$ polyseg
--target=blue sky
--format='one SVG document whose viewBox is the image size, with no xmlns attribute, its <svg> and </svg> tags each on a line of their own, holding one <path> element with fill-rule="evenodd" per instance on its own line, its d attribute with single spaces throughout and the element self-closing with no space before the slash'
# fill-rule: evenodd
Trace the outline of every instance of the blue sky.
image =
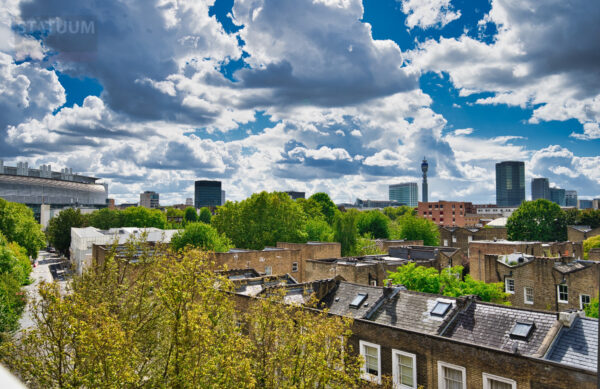
<svg viewBox="0 0 600 389">
<path fill-rule="evenodd" d="M 115 0 L 35 0 L 4 5 L 0 26 L 0 64 L 0 109 L 6 113 L 0 121 L 0 150 L 7 164 L 26 161 L 34 165 L 49 163 L 103 178 L 116 201 L 135 201 L 143 190 L 158 190 L 163 203 L 177 203 L 193 195 L 193 179 L 221 179 L 230 199 L 239 200 L 259 190 L 327 191 L 339 203 L 357 198 L 387 199 L 387 184 L 420 180 L 419 162 L 424 155 L 430 160 L 430 199 L 451 199 L 490 203 L 495 201 L 493 166 L 502 159 L 526 161 L 528 196 L 530 178 L 544 176 L 557 186 L 578 191 L 581 198 L 600 197 L 600 107 L 599 34 L 600 5 L 582 0 L 567 8 L 560 1 L 536 2 L 430 0 L 235 0 L 161 2 L 138 0 L 125 4 Z M 93 36 L 66 37 L 40 34 L 30 22 L 42 20 L 49 15 L 72 21 L 82 14 L 94 22 Z"/>
</svg>

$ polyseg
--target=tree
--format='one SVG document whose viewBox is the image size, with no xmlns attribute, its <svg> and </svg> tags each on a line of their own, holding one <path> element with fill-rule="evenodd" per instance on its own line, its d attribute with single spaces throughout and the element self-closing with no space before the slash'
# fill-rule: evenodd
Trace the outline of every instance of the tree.
<svg viewBox="0 0 600 389">
<path fill-rule="evenodd" d="M 391 227 L 391 231 L 390 235 L 391 239 L 418 240 L 423 240 L 424 245 L 433 246 L 439 246 L 439 236 L 440 238 L 439 230 L 436 224 L 429 220 L 408 214 L 405 214 L 397 220 Z"/>
<path fill-rule="evenodd" d="M 46 241 L 45 236 L 41 229 L 41 227 L 34 219 L 33 211 L 28 207 L 23 204 L 8 202 L 0 198 L 0 231 L 6 238 L 10 242 L 16 242 L 26 249 L 28 256 L 37 257 L 38 251 L 46 246 Z"/>
<path fill-rule="evenodd" d="M 305 231 L 307 235 L 307 240 L 310 241 L 331 242 L 334 241 L 334 232 L 331 226 L 327 223 L 323 217 L 319 217 L 317 218 L 309 219 L 305 226 Z"/>
<path fill-rule="evenodd" d="M 302 208 L 308 219 L 313 219 L 320 218 L 325 219 L 325 215 L 322 213 L 322 209 L 321 204 L 312 198 L 307 199 L 299 198 L 295 200 L 297 204 L 299 204 Z"/>
<path fill-rule="evenodd" d="M 509 240 L 518 241 L 563 241 L 567 240 L 567 229 L 565 213 L 561 209 L 559 205 L 544 199 L 540 199 L 533 201 L 526 201 L 508 218 L 507 225 L 507 235 Z"/>
<path fill-rule="evenodd" d="M 171 238 L 171 247 L 176 251 L 180 251 L 187 247 L 192 247 L 215 252 L 227 252 L 231 247 L 231 243 L 228 238 L 223 235 L 219 235 L 216 229 L 207 224 L 200 222 L 196 222 L 187 224 L 184 230 L 177 233 Z"/>
<path fill-rule="evenodd" d="M 589 252 L 591 249 L 600 247 L 600 235 L 596 235 L 598 236 L 591 237 L 583 241 L 584 259 L 588 260 Z"/>
<path fill-rule="evenodd" d="M 211 212 L 210 211 L 207 207 L 204 207 L 200 209 L 200 213 L 198 217 L 198 221 L 208 224 L 210 224 L 212 216 Z"/>
<path fill-rule="evenodd" d="M 143 207 L 130 207 L 120 212 L 120 227 L 136 227 L 145 228 L 152 227 L 161 229 L 165 229 L 167 223 L 166 216 L 163 212 L 157 209 L 150 209 Z"/>
<path fill-rule="evenodd" d="M 309 199 L 314 201 L 319 204 L 320 209 L 322 214 L 324 215 L 326 219 L 329 224 L 333 224 L 335 215 L 339 212 L 335 204 L 331 199 L 328 194 L 323 192 L 319 192 L 312 195 Z"/>
<path fill-rule="evenodd" d="M 54 248 L 64 255 L 68 255 L 71 242 L 71 228 L 79 228 L 83 227 L 85 221 L 79 209 L 73 209 L 69 208 L 62 211 L 50 220 L 47 230 L 49 240 Z"/>
<path fill-rule="evenodd" d="M 389 219 L 393 221 L 402 216 L 406 214 L 416 215 L 416 208 L 411 207 L 404 205 L 397 207 L 384 207 L 383 212 Z"/>
<path fill-rule="evenodd" d="M 300 205 L 293 201 L 288 194 L 281 192 L 263 192 L 254 194 L 241 202 L 228 202 L 224 205 L 217 208 L 217 212 L 212 218 L 211 223 L 219 233 L 224 234 L 231 239 L 235 247 L 260 250 L 267 246 L 274 246 L 278 241 L 295 242 L 306 242 L 307 237 L 304 228 L 306 221 L 306 217 Z"/>
<path fill-rule="evenodd" d="M 404 286 L 409 290 L 435 294 L 443 294 L 444 296 L 457 297 L 465 295 L 477 295 L 484 301 L 504 304 L 508 304 L 507 299 L 508 295 L 504 291 L 504 287 L 502 283 L 487 283 L 472 279 L 470 275 L 466 275 L 462 280 L 460 276 L 463 271 L 463 267 L 459 266 L 443 269 L 441 273 L 434 268 L 421 266 L 417 266 L 412 262 L 398 268 L 396 272 L 390 272 L 389 277 L 394 284 L 399 284 Z"/>
<path fill-rule="evenodd" d="M 196 208 L 192 207 L 186 207 L 184 211 L 184 221 L 185 223 L 198 221 L 198 216 Z"/>
<path fill-rule="evenodd" d="M 24 295 L 21 291 L 21 286 L 30 282 L 29 277 L 31 270 L 31 265 L 26 250 L 15 242 L 8 243 L 0 232 L 0 343 L 7 337 L 7 333 L 18 329 L 18 321 L 23 311 L 25 304 L 25 300 Z"/>
<path fill-rule="evenodd" d="M 590 228 L 595 228 L 600 227 L 600 209 L 585 209 L 587 210 L 583 210 L 580 214 L 580 219 L 579 223 L 582 225 L 586 225 L 592 227 Z"/>
<path fill-rule="evenodd" d="M 119 211 L 107 208 L 102 209 L 92 212 L 89 216 L 89 225 L 102 230 L 107 230 L 111 228 L 117 228 L 122 227 L 120 217 Z"/>
<path fill-rule="evenodd" d="M 334 239 L 341 244 L 341 252 L 342 256 L 346 256 L 351 255 L 355 251 L 358 237 L 357 222 L 360 212 L 354 209 L 351 209 L 346 212 L 342 213 L 341 212 L 336 214 L 333 227 L 334 231 Z"/>
<path fill-rule="evenodd" d="M 576 225 L 580 224 L 580 217 L 581 211 L 576 208 L 570 208 L 565 211 L 565 221 L 566 225 Z"/>
<path fill-rule="evenodd" d="M 0 360 L 32 387 L 209 387 L 228 388 L 329 387 L 333 388 L 356 387 L 359 381 L 358 357 L 352 355 L 348 343 L 350 320 L 283 304 L 274 297 L 256 301 L 248 313 L 238 311 L 231 293 L 232 285 L 226 277 L 216 274 L 207 254 L 195 249 L 175 255 L 154 255 L 131 263 L 131 258 L 109 256 L 101 266 L 74 277 L 70 293 L 64 294 L 55 283 L 40 285 L 40 301 L 35 303 L 32 312 L 35 325 L 0 347 Z"/>
<path fill-rule="evenodd" d="M 358 231 L 360 235 L 370 234 L 374 239 L 388 239 L 390 234 L 389 227 L 390 219 L 378 210 L 361 212 L 358 218 L 357 223 Z"/>
</svg>

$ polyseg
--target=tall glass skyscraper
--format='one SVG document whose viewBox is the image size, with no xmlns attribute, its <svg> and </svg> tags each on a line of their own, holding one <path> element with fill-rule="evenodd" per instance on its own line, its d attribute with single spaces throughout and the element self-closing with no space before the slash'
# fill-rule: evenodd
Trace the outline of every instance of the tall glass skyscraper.
<svg viewBox="0 0 600 389">
<path fill-rule="evenodd" d="M 552 187 L 554 188 L 550 188 L 550 200 L 561 206 L 566 206 L 566 189 L 556 188 Z"/>
<path fill-rule="evenodd" d="M 548 178 L 534 178 L 531 182 L 532 200 L 543 199 L 550 200 L 549 182 Z"/>
<path fill-rule="evenodd" d="M 565 205 L 569 207 L 577 207 L 578 205 L 578 196 L 577 191 L 571 190 L 567 190 L 565 193 Z"/>
<path fill-rule="evenodd" d="M 496 201 L 498 206 L 519 206 L 525 199 L 525 181 L 524 162 L 520 161 L 506 161 L 496 164 Z"/>
<path fill-rule="evenodd" d="M 409 183 L 404 183 L 389 185 L 389 201 L 397 201 L 402 204 L 407 205 L 411 207 L 417 207 L 418 203 L 418 185 L 414 181 Z"/>
<path fill-rule="evenodd" d="M 209 207 L 219 206 L 223 204 L 221 204 L 222 198 L 221 181 L 211 181 L 202 180 L 198 181 L 195 181 L 195 199 L 194 204 L 196 208 Z"/>
</svg>

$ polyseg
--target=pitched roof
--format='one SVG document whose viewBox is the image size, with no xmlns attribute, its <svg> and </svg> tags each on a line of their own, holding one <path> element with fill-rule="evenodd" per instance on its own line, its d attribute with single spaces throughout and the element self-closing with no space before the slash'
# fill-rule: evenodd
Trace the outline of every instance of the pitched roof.
<svg viewBox="0 0 600 389">
<path fill-rule="evenodd" d="M 336 288 L 326 295 L 322 301 L 329 309 L 331 314 L 341 315 L 355 318 L 362 318 L 383 295 L 384 289 L 380 287 L 375 287 L 356 284 L 340 281 Z M 359 293 L 367 294 L 366 298 L 358 308 L 351 308 L 350 305 Z"/>
<path fill-rule="evenodd" d="M 405 290 L 401 290 L 392 298 L 383 303 L 376 312 L 373 313 L 369 319 L 378 323 L 430 334 L 438 334 L 442 328 L 446 326 L 448 319 L 454 316 L 457 311 L 457 299 L 449 297 L 423 293 Z M 443 316 L 436 315 L 431 313 L 438 302 L 447 303 L 451 304 L 448 310 Z"/>
<path fill-rule="evenodd" d="M 560 331 L 554 343 L 546 355 L 546 359 L 568 365 L 595 371 L 597 370 L 598 346 L 598 323 L 597 319 L 584 318 L 578 317 L 573 322 L 571 327 L 563 327 Z"/>
<path fill-rule="evenodd" d="M 466 309 L 458 313 L 456 318 L 442 335 L 454 339 L 511 352 L 517 352 L 523 355 L 533 355 L 539 350 L 546 336 L 556 321 L 556 314 L 529 310 L 519 309 L 487 303 L 474 302 Z M 532 330 L 525 339 L 510 334 L 517 322 L 533 324 Z"/>
</svg>

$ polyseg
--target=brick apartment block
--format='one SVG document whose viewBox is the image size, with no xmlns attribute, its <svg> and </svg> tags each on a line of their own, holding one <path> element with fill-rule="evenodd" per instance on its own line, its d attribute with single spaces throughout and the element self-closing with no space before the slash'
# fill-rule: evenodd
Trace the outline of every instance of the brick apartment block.
<svg viewBox="0 0 600 389">
<path fill-rule="evenodd" d="M 595 236 L 600 235 L 600 227 L 592 228 L 588 226 L 579 226 L 576 225 L 572 226 L 567 227 L 568 240 L 574 242 L 580 242 Z"/>
<path fill-rule="evenodd" d="M 491 228 L 471 227 L 466 228 L 460 227 L 449 227 L 439 226 L 440 238 L 440 245 L 450 247 L 456 247 L 462 249 L 466 255 L 470 241 L 489 240 L 502 240 L 507 238 L 507 229 L 496 227 Z"/>
<path fill-rule="evenodd" d="M 388 272 L 394 272 L 399 267 L 408 263 L 413 262 L 418 266 L 434 267 L 438 270 L 451 266 L 460 265 L 462 261 L 462 255 L 459 249 L 418 245 L 390 246 L 388 255 L 371 255 L 359 257 L 350 257 L 306 260 L 304 270 L 304 282 L 336 277 L 340 277 L 349 282 L 366 285 L 383 286 L 389 277 Z"/>
<path fill-rule="evenodd" d="M 262 250 L 233 249 L 224 253 L 213 253 L 213 259 L 217 268 L 238 269 L 253 269 L 267 275 L 282 275 L 289 274 L 301 283 L 304 277 L 304 264 L 307 259 L 316 259 L 336 257 L 341 257 L 341 245 L 336 242 L 320 242 L 294 243 L 278 242 L 276 247 L 268 247 Z M 103 262 L 106 256 L 111 251 L 111 246 L 99 245 L 93 245 L 92 256 L 94 263 L 99 264 Z M 119 251 L 124 252 L 124 246 L 120 247 Z"/>
<path fill-rule="evenodd" d="M 354 318 L 350 342 L 353 352 L 368 357 L 368 363 L 363 364 L 363 378 L 378 384 L 384 377 L 391 377 L 398 388 L 401 364 L 405 382 L 404 388 L 447 388 L 445 378 L 454 378 L 458 388 L 558 389 L 563 388 L 596 389 L 596 361 L 598 354 L 598 320 L 583 317 L 581 313 L 557 313 L 511 307 L 481 302 L 473 296 L 455 298 L 409 291 L 402 287 L 376 287 L 345 282 L 338 278 L 294 285 L 282 281 L 282 287 L 292 295 L 289 301 L 297 301 L 298 291 L 312 291 L 331 314 Z M 236 294 L 237 308 L 246 309 L 253 299 L 248 294 Z"/>
<path fill-rule="evenodd" d="M 581 260 L 581 243 L 563 242 L 554 243 L 493 241 L 483 242 L 472 242 L 469 249 L 470 273 L 474 279 L 489 282 L 503 282 L 512 306 L 557 311 L 572 309 L 580 309 L 599 293 L 600 262 Z"/>
<path fill-rule="evenodd" d="M 421 217 L 426 218 L 441 226 L 457 226 L 461 227 L 466 225 L 465 218 L 466 214 L 475 214 L 476 211 L 471 202 L 460 202 L 444 201 L 443 200 L 436 202 L 418 202 L 417 215 Z"/>
</svg>

